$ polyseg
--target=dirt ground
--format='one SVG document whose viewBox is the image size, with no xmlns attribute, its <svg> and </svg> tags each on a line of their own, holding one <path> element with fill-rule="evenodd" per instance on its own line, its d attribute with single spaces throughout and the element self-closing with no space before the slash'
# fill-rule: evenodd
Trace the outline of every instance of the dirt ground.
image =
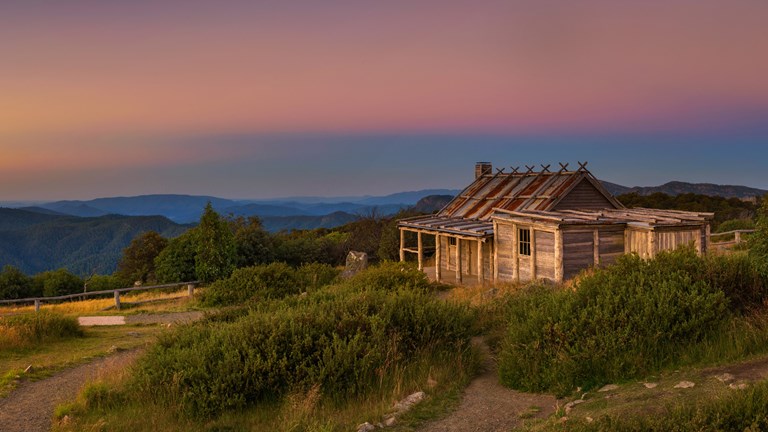
<svg viewBox="0 0 768 432">
<path fill-rule="evenodd" d="M 0 432 L 44 432 L 51 430 L 51 421 L 54 409 L 60 403 L 74 399 L 82 386 L 87 382 L 98 378 L 109 371 L 121 368 L 133 361 L 139 353 L 139 349 L 117 353 L 105 358 L 101 358 L 65 371 L 44 380 L 23 383 L 7 397 L 0 400 Z"/>
<path fill-rule="evenodd" d="M 483 372 L 473 380 L 463 393 L 459 407 L 446 417 L 428 424 L 419 430 L 426 432 L 485 432 L 508 431 L 522 424 L 523 420 L 527 418 L 546 418 L 556 411 L 557 399 L 550 395 L 523 393 L 506 388 L 499 383 L 496 362 L 485 343 L 477 339 L 473 341 L 480 349 L 484 357 Z"/>
</svg>

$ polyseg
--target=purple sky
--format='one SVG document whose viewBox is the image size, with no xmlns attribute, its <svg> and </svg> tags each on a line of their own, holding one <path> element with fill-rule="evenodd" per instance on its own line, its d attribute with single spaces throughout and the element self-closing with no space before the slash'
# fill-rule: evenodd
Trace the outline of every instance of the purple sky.
<svg viewBox="0 0 768 432">
<path fill-rule="evenodd" d="M 768 189 L 768 25 L 768 1 L 672 0 L 648 3 L 627 0 L 541 1 L 236 1 L 206 2 L 173 0 L 137 2 L 7 0 L 0 6 L 0 201 L 79 198 L 156 193 L 208 194 L 236 198 L 260 198 L 295 195 L 363 195 L 429 188 L 460 188 L 471 179 L 473 162 L 485 159 L 502 166 L 584 160 L 599 178 L 627 185 L 655 185 L 671 180 L 741 184 Z"/>
</svg>

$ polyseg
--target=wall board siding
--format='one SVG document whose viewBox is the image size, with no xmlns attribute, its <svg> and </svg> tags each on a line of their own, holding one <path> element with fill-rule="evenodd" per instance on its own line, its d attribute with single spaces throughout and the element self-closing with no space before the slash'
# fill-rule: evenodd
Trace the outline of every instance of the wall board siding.
<svg viewBox="0 0 768 432">
<path fill-rule="evenodd" d="M 555 261 L 554 256 L 555 234 L 551 232 L 547 232 L 536 230 L 534 231 L 536 252 L 535 256 L 536 262 L 536 278 L 539 279 L 545 278 L 551 280 L 555 280 Z"/>
<path fill-rule="evenodd" d="M 614 208 L 613 204 L 602 194 L 587 180 L 583 179 L 578 185 L 571 190 L 569 194 L 562 199 L 552 210 L 559 210 L 598 209 Z"/>
<path fill-rule="evenodd" d="M 495 233 L 495 239 L 497 243 L 498 249 L 496 253 L 498 260 L 496 264 L 498 267 L 498 277 L 500 281 L 512 281 L 514 265 L 512 248 L 517 246 L 514 243 L 514 234 L 512 225 L 499 223 L 497 226 L 497 230 Z"/>
<path fill-rule="evenodd" d="M 569 279 L 575 276 L 582 270 L 594 264 L 594 235 L 592 230 L 581 232 L 577 231 L 571 232 L 567 231 L 563 232 L 563 265 L 564 279 Z"/>
<path fill-rule="evenodd" d="M 640 257 L 645 258 L 650 258 L 650 251 L 648 245 L 648 237 L 651 233 L 647 231 L 632 230 L 628 230 L 627 234 L 628 236 L 628 243 L 629 253 L 637 253 Z"/>
<path fill-rule="evenodd" d="M 599 230 L 599 249 L 600 265 L 608 265 L 614 263 L 619 256 L 623 254 L 625 249 L 624 240 L 624 230 Z"/>
</svg>

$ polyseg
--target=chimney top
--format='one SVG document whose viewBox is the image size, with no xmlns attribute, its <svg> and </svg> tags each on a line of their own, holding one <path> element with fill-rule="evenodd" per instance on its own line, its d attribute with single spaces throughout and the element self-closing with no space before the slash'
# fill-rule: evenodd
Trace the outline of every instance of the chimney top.
<svg viewBox="0 0 768 432">
<path fill-rule="evenodd" d="M 479 178 L 484 175 L 493 173 L 492 172 L 492 164 L 489 162 L 477 162 L 475 166 L 475 179 Z"/>
</svg>

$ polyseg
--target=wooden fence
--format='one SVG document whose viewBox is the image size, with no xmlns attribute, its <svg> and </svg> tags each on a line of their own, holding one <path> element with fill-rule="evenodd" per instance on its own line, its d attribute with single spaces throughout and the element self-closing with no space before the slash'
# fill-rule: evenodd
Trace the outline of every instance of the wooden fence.
<svg viewBox="0 0 768 432">
<path fill-rule="evenodd" d="M 742 234 L 748 234 L 756 232 L 754 229 L 743 229 L 741 230 L 735 230 L 719 233 L 714 233 L 710 234 L 711 245 L 717 248 L 722 249 L 739 244 L 743 242 Z M 725 237 L 731 235 L 735 236 L 733 240 L 729 240 L 718 242 L 714 241 L 714 237 Z"/>
<path fill-rule="evenodd" d="M 27 298 L 23 299 L 4 300 L 0 300 L 0 305 L 5 304 L 34 303 L 35 307 L 35 311 L 39 311 L 41 302 L 46 302 L 66 300 L 81 299 L 90 296 L 113 294 L 116 308 L 121 309 L 120 298 L 121 293 L 136 291 L 179 287 L 187 285 L 188 293 L 190 297 L 194 294 L 194 290 L 199 281 L 192 282 L 185 282 L 169 284 L 148 286 L 140 286 L 116 289 L 112 290 L 107 290 L 78 293 L 60 296 Z"/>
</svg>

